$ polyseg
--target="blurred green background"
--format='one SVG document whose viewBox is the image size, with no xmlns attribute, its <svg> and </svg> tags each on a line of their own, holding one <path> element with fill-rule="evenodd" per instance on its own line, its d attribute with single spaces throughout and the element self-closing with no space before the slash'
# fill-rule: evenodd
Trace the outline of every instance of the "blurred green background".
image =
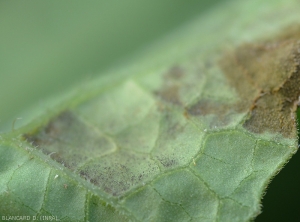
<svg viewBox="0 0 300 222">
<path fill-rule="evenodd" d="M 97 75 L 122 60 L 134 53 L 145 46 L 182 25 L 210 7 L 219 0 L 211 1 L 207 0 L 197 1 L 164 0 L 140 1 L 136 0 L 118 1 L 114 0 L 90 1 L 60 0 L 46 1 L 6 1 L 0 0 L 0 126 L 13 121 L 24 108 L 28 107 L 52 94 L 62 92 L 71 86 L 89 77 Z"/>
<path fill-rule="evenodd" d="M 11 124 L 15 118 L 19 116 L 22 110 L 35 104 L 53 94 L 58 94 L 90 77 L 96 76 L 129 57 L 146 46 L 183 25 L 193 18 L 206 11 L 223 0 L 204 0 L 200 1 L 192 0 L 187 1 L 169 0 L 136 1 L 132 0 L 122 1 L 111 0 L 95 1 L 56 0 L 48 1 L 10 1 L 0 0 L 0 131 L 4 129 L 4 125 Z M 263 201 L 263 214 L 258 217 L 256 221 L 300 221 L 299 203 L 300 197 L 300 154 L 294 156 L 292 160 L 282 172 L 274 178 Z"/>
</svg>

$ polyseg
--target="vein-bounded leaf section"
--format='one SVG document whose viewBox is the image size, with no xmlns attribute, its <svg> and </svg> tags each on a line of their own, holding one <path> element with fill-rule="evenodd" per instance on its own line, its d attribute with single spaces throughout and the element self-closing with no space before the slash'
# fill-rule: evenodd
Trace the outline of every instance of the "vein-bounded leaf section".
<svg viewBox="0 0 300 222">
<path fill-rule="evenodd" d="M 175 58 L 154 70 L 135 73 L 108 80 L 109 86 L 94 83 L 56 107 L 52 113 L 46 113 L 31 124 L 13 132 L 2 136 L 0 146 L 0 215 L 56 216 L 62 221 L 248 221 L 260 213 L 260 200 L 265 189 L 270 180 L 282 167 L 296 150 L 297 137 L 294 113 L 299 95 L 300 29 L 298 25 L 287 26 L 282 20 L 278 27 L 288 27 L 274 32 L 274 36 L 263 36 L 257 38 L 259 30 L 252 25 L 253 37 L 249 43 L 241 43 L 244 37 L 234 37 L 237 46 L 226 50 L 218 42 L 205 44 L 205 33 L 195 47 L 202 50 L 191 50 L 188 43 L 183 43 L 190 52 L 184 59 Z M 239 8 L 248 19 L 244 3 L 228 9 Z M 284 12 L 286 8 L 279 7 L 284 1 L 276 1 L 274 9 L 278 7 Z M 209 23 L 201 25 L 203 31 L 211 29 Z M 214 15 L 221 20 L 225 17 L 217 10 Z M 231 36 L 223 30 L 224 35 Z"/>
</svg>

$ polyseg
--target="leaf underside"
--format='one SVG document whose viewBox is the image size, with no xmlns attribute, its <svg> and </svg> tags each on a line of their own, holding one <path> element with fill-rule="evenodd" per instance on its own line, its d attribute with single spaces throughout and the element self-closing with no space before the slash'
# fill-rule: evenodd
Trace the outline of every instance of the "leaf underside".
<svg viewBox="0 0 300 222">
<path fill-rule="evenodd" d="M 260 201 L 269 181 L 282 167 L 297 149 L 297 133 L 294 113 L 299 95 L 300 71 L 300 26 L 296 22 L 297 2 L 277 0 L 268 3 L 257 1 L 246 3 L 228 3 L 217 8 L 205 17 L 207 21 L 203 22 L 203 17 L 194 25 L 181 31 L 187 32 L 186 36 L 165 41 L 167 49 L 158 47 L 142 60 L 137 60 L 141 68 L 131 68 L 112 77 L 108 75 L 79 89 L 28 125 L 0 136 L 0 215 L 56 216 L 62 221 L 249 221 L 260 213 Z M 241 19 L 232 24 L 231 12 L 237 10 Z M 271 35 L 262 35 L 260 30 L 268 30 Z M 271 8 L 259 11 L 266 3 Z M 150 59 L 157 54 L 157 62 Z M 218 27 L 224 21 L 224 28 Z M 273 26 L 269 25 L 271 19 Z"/>
</svg>

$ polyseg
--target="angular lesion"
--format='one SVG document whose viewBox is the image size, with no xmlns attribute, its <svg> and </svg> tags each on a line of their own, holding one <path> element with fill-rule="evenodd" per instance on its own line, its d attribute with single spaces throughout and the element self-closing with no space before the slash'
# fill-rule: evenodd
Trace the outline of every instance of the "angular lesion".
<svg viewBox="0 0 300 222">
<path fill-rule="evenodd" d="M 51 119 L 46 125 L 38 128 L 35 132 L 23 134 L 23 138 L 29 142 L 30 142 L 39 149 L 43 151 L 43 153 L 50 156 L 54 160 L 62 164 L 72 170 L 76 170 L 80 165 L 92 158 L 102 156 L 115 151 L 116 147 L 113 141 L 108 137 L 92 127 L 87 125 L 83 122 L 71 111 L 64 111 L 57 116 Z"/>
</svg>

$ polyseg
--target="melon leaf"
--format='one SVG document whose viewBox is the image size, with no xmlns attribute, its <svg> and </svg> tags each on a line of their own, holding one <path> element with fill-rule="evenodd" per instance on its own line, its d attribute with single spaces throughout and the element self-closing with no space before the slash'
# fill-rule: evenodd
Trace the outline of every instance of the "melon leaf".
<svg viewBox="0 0 300 222">
<path fill-rule="evenodd" d="M 216 7 L 211 11 L 150 48 L 132 60 L 132 64 L 102 76 L 98 79 L 79 87 L 59 98 L 49 101 L 47 109 L 36 108 L 25 119 L 23 126 L 9 133 L 1 134 L 0 145 L 0 214 L 3 219 L 17 220 L 16 215 L 25 215 L 30 218 L 56 218 L 62 221 L 248 221 L 255 218 L 260 212 L 260 202 L 268 183 L 297 150 L 297 131 L 295 113 L 300 93 L 300 43 L 299 6 L 295 0 L 255 1 L 244 2 L 227 2 Z"/>
</svg>

